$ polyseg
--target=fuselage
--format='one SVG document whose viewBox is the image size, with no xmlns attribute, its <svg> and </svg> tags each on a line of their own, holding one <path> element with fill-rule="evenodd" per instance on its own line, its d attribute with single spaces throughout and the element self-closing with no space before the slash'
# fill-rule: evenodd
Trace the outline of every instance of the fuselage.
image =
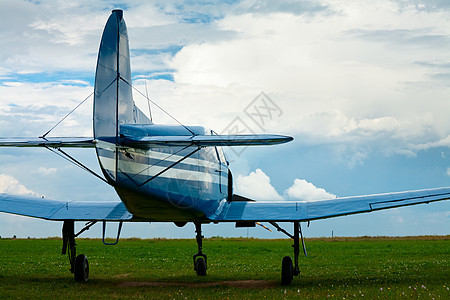
<svg viewBox="0 0 450 300">
<path fill-rule="evenodd" d="M 182 147 L 171 147 L 167 146 L 155 147 L 135 147 L 123 146 L 98 140 L 97 150 L 101 166 L 127 208 L 135 217 L 158 221 L 174 221 L 179 222 L 204 220 L 206 216 L 216 211 L 222 201 L 227 201 L 232 194 L 232 182 L 227 160 L 221 147 L 198 147 L 194 146 Z M 186 135 L 186 128 L 182 126 L 174 126 L 147 124 L 143 125 L 133 124 L 121 126 L 121 136 L 158 136 L 167 135 L 171 136 Z M 210 129 L 191 125 L 188 129 L 199 135 L 210 135 L 214 134 Z"/>
</svg>

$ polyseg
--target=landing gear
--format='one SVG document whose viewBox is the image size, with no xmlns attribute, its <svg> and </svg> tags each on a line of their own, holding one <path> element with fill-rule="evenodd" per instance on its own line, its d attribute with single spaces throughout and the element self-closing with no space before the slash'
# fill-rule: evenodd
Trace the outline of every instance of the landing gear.
<svg viewBox="0 0 450 300">
<path fill-rule="evenodd" d="M 81 254 L 76 257 L 74 267 L 74 275 L 75 281 L 80 282 L 87 282 L 89 278 L 89 266 L 87 257 L 83 254 Z"/>
<path fill-rule="evenodd" d="M 207 268 L 205 259 L 202 257 L 200 257 L 196 259 L 194 263 L 194 269 L 196 270 L 196 274 L 199 276 L 206 276 L 206 272 Z"/>
<path fill-rule="evenodd" d="M 284 285 L 288 285 L 292 282 L 293 278 L 293 269 L 294 271 L 292 260 L 290 256 L 285 256 L 282 261 L 282 265 L 281 284 Z"/>
<path fill-rule="evenodd" d="M 298 261 L 300 250 L 299 243 L 300 223 L 298 222 L 294 222 L 294 246 L 293 244 L 294 252 L 294 264 L 295 266 L 293 271 L 293 275 L 295 276 L 299 276 L 300 272 L 299 265 L 298 266 L 299 261 Z M 303 242 L 303 237 L 302 239 L 302 244 Z"/>
<path fill-rule="evenodd" d="M 198 253 L 193 256 L 194 264 L 194 271 L 195 269 L 197 275 L 200 276 L 204 276 L 206 275 L 207 265 L 207 257 L 206 255 L 202 253 L 202 239 L 203 237 L 201 233 L 201 223 L 194 223 L 196 228 L 196 239 L 198 247 Z"/>
<path fill-rule="evenodd" d="M 87 257 L 83 254 L 76 256 L 76 248 L 74 228 L 74 220 L 67 220 L 69 221 L 64 221 L 62 230 L 63 240 L 62 255 L 68 254 L 69 259 L 71 267 L 70 270 L 74 275 L 75 281 L 80 282 L 87 282 L 89 277 L 89 266 Z"/>
<path fill-rule="evenodd" d="M 299 241 L 301 236 L 303 248 L 305 256 L 307 256 L 306 250 L 301 229 L 300 224 L 297 220 L 294 224 L 294 234 L 292 235 L 282 228 L 275 222 L 271 222 L 272 225 L 277 228 L 277 230 L 282 232 L 293 239 L 295 243 L 291 246 L 294 248 L 294 264 L 290 256 L 285 256 L 282 261 L 281 284 L 284 285 L 289 285 L 292 281 L 294 276 L 299 276 L 300 272 L 299 265 L 299 261 L 300 245 Z"/>
</svg>

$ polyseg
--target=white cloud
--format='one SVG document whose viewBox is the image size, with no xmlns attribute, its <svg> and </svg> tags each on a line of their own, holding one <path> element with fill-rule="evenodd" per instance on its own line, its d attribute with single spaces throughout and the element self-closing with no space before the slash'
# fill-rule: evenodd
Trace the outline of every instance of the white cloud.
<svg viewBox="0 0 450 300">
<path fill-rule="evenodd" d="M 450 121 L 447 114 L 450 110 L 448 71 L 449 35 L 448 8 L 424 10 L 395 0 L 367 1 L 277 1 L 277 5 L 267 1 L 242 1 L 236 4 L 185 3 L 177 0 L 153 2 L 132 1 L 128 3 L 124 15 L 129 31 L 133 75 L 150 75 L 154 72 L 175 72 L 175 83 L 164 80 L 148 80 L 149 96 L 185 124 L 199 124 L 209 126 L 219 132 L 238 116 L 253 126 L 242 110 L 263 90 L 283 111 L 283 115 L 264 129 L 268 132 L 293 134 L 298 152 L 303 145 L 323 145 L 332 147 L 348 168 L 361 165 L 377 151 L 402 154 L 412 158 L 418 151 L 438 147 L 449 147 Z M 92 81 L 102 28 L 113 6 L 111 2 L 74 1 L 57 3 L 44 1 L 9 1 L 3 3 L 3 10 L 9 12 L 0 19 L 2 42 L 0 53 L 0 136 L 36 136 L 42 134 L 93 90 L 86 83 Z M 244 195 L 256 194 L 259 199 L 281 199 L 288 192 L 277 192 L 264 172 L 256 170 L 247 176 L 242 176 L 242 188 L 236 187 Z M 63 136 L 92 136 L 92 107 L 87 103 L 78 115 L 63 123 L 55 134 Z M 295 161 L 290 157 L 282 157 L 293 160 L 289 171 L 300 167 L 301 159 Z M 331 169 L 342 168 L 342 164 L 334 165 L 333 157 L 328 157 Z M 204 17 L 210 20 L 190 23 L 188 18 Z M 105 197 L 93 189 L 92 198 Z M 26 185 L 36 187 L 30 178 Z M 10 174 L 2 162 L 3 173 Z M 158 115 L 156 122 L 167 121 Z M 173 54 L 183 46 L 182 50 L 173 58 Z M 147 111 L 146 101 L 141 107 Z M 252 127 L 255 132 L 261 132 L 257 127 Z M 321 161 L 325 157 L 312 157 Z M 27 164 L 20 160 L 17 164 Z M 67 194 L 67 189 L 59 193 Z"/>
<path fill-rule="evenodd" d="M 235 181 L 235 193 L 256 200 L 290 200 L 313 201 L 327 200 L 328 199 L 336 198 L 336 196 L 327 192 L 322 188 L 319 188 L 303 179 L 295 179 L 293 185 L 284 191 L 284 197 L 279 194 L 270 182 L 270 178 L 260 169 L 257 169 L 246 176 L 238 175 Z"/>
<path fill-rule="evenodd" d="M 336 195 L 326 192 L 326 189 L 316 187 L 315 185 L 303 179 L 295 178 L 293 185 L 284 192 L 288 199 L 307 201 L 317 201 L 331 199 L 336 198 Z"/>
<path fill-rule="evenodd" d="M 271 184 L 270 179 L 261 169 L 256 169 L 256 172 L 251 172 L 248 176 L 244 176 L 238 175 L 235 181 L 235 193 L 252 199 L 259 200 L 280 200 L 284 199 L 282 198 Z"/>
<path fill-rule="evenodd" d="M 55 174 L 57 171 L 57 169 L 55 168 L 51 168 L 39 167 L 35 172 L 44 176 L 47 176 Z"/>
<path fill-rule="evenodd" d="M 422 144 L 415 145 L 414 148 L 416 150 L 425 150 L 438 147 L 449 147 L 450 149 L 450 135 L 448 135 L 448 136 L 439 140 Z"/>
<path fill-rule="evenodd" d="M 446 14 L 442 11 L 418 12 L 412 7 L 403 7 L 401 14 L 398 5 L 395 1 L 331 1 L 326 3 L 330 8 L 325 14 L 301 15 L 290 13 L 268 12 L 264 14 L 230 14 L 216 22 L 221 29 L 239 33 L 228 40 L 187 44 L 172 60 L 177 86 L 190 91 L 203 89 L 206 84 L 212 90 L 230 89 L 235 84 L 265 91 L 284 111 L 282 118 L 265 131 L 285 132 L 302 137 L 302 142 L 312 144 L 346 143 L 351 148 L 367 146 L 387 154 L 416 152 L 414 145 L 434 142 L 445 137 L 450 130 L 450 123 L 445 112 L 450 110 L 447 99 L 450 85 L 432 74 L 443 73 L 436 66 L 448 64 L 448 31 Z M 218 120 L 228 114 L 216 114 Z M 214 97 L 219 103 L 228 100 Z M 236 115 L 242 108 L 234 106 Z M 253 99 L 249 97 L 244 100 L 248 104 Z M 202 101 L 200 96 L 190 101 Z M 213 106 L 210 113 L 215 114 Z"/>
<path fill-rule="evenodd" d="M 151 97 L 185 123 L 195 123 L 209 126 L 219 132 L 245 108 L 259 92 L 264 91 L 283 109 L 283 116 L 266 127 L 265 131 L 292 134 L 307 144 L 348 144 L 350 149 L 370 147 L 389 154 L 402 153 L 411 156 L 418 151 L 418 146 L 444 139 L 450 131 L 450 122 L 444 112 L 450 111 L 450 103 L 445 101 L 450 89 L 447 81 L 438 76 L 448 69 L 448 39 L 449 33 L 445 10 L 419 10 L 413 5 L 400 5 L 395 1 L 344 1 L 286 1 L 270 6 L 267 1 L 247 1 L 216 6 L 173 2 L 154 4 L 135 2 L 129 4 L 124 14 L 129 30 L 133 71 L 148 73 L 157 70 L 174 71 L 176 83 L 152 80 L 148 82 Z M 39 5 L 33 2 L 18 5 L 8 4 L 8 10 L 21 16 L 22 21 L 9 17 L 2 29 L 6 47 L 0 49 L 2 73 L 9 74 L 14 70 L 23 73 L 64 70 L 90 72 L 93 76 L 97 49 L 101 31 L 110 9 L 107 3 L 85 6 L 82 1 L 54 6 L 51 2 L 44 1 Z M 65 87 L 59 84 L 24 84 L 20 87 L 13 80 L 3 83 L 0 102 L 41 106 L 56 105 L 71 108 L 68 99 L 82 100 L 93 87 Z M 91 122 L 72 123 L 69 129 L 85 124 L 82 135 L 89 135 Z M 175 52 L 158 52 L 153 50 L 172 47 L 183 49 L 170 59 Z M 202 16 L 212 18 L 205 22 L 190 23 L 185 20 Z M 192 110 L 187 112 L 180 102 L 188 103 Z M 75 84 L 86 84 L 84 80 L 73 79 Z M 59 83 L 70 83 L 64 79 Z"/>
<path fill-rule="evenodd" d="M 2 125 L 0 129 L 0 136 L 8 137 L 15 136 L 38 136 L 43 134 L 60 120 L 72 109 L 92 92 L 92 87 L 62 84 L 58 82 L 24 83 L 11 81 L 4 84 L 0 84 L 0 121 Z M 92 136 L 92 97 L 81 106 L 52 132 L 52 136 Z"/>
<path fill-rule="evenodd" d="M 0 193 L 5 193 L 19 195 L 35 195 L 37 194 L 28 189 L 23 185 L 15 178 L 11 176 L 4 174 L 0 174 Z"/>
</svg>

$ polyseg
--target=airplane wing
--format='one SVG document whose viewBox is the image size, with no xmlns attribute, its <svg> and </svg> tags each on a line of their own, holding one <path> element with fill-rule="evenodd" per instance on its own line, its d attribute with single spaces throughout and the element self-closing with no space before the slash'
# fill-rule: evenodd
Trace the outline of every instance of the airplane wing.
<svg viewBox="0 0 450 300">
<path fill-rule="evenodd" d="M 442 188 L 381 194 L 338 198 L 328 200 L 311 202 L 289 201 L 244 201 L 224 202 L 215 213 L 208 217 L 214 221 L 271 221 L 288 222 L 297 221 L 308 221 L 335 217 L 353 214 L 364 213 L 385 209 L 419 204 L 450 199 L 450 187 Z"/>
<path fill-rule="evenodd" d="M 95 147 L 95 143 L 94 139 L 90 138 L 80 137 L 57 137 L 53 138 L 0 138 L 0 147 L 49 147 L 53 148 L 66 147 L 92 148 Z"/>
<path fill-rule="evenodd" d="M 128 221 L 132 219 L 133 215 L 129 213 L 124 205 L 121 201 L 109 202 L 66 201 L 59 201 L 20 195 L 13 195 L 0 193 L 0 211 L 3 212 L 56 221 L 68 220 L 89 221 Z"/>
<path fill-rule="evenodd" d="M 147 136 L 143 137 L 125 136 L 124 135 L 123 144 L 127 146 L 138 147 L 165 146 L 175 147 L 180 146 L 190 146 L 190 145 L 202 147 L 215 146 L 239 146 L 262 145 L 271 145 L 284 143 L 293 140 L 293 138 L 288 136 L 268 134 L 262 134 L 260 135 L 211 135 L 173 136 Z"/>
<path fill-rule="evenodd" d="M 271 145 L 285 143 L 294 139 L 288 136 L 267 134 L 262 135 L 211 135 L 179 136 L 151 136 L 141 137 L 125 136 L 122 141 L 124 146 L 138 147 L 167 146 L 173 147 L 180 146 L 197 146 L 201 147 L 214 146 L 239 146 L 262 145 Z M 0 138 L 0 147 L 50 147 L 54 148 L 65 147 L 92 148 L 96 147 L 94 138 L 76 137 L 53 137 L 51 138 Z"/>
</svg>

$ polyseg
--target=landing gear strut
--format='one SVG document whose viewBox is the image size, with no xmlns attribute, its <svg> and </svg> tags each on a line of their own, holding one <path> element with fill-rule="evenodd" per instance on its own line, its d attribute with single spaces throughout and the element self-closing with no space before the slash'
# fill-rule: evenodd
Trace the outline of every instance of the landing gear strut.
<svg viewBox="0 0 450 300">
<path fill-rule="evenodd" d="M 282 268 L 281 281 L 282 285 L 289 285 L 292 281 L 294 276 L 299 276 L 300 272 L 299 265 L 299 261 L 300 245 L 299 241 L 301 236 L 303 248 L 305 256 L 307 256 L 306 250 L 300 225 L 299 221 L 294 221 L 294 234 L 292 235 L 282 228 L 275 222 L 271 222 L 272 225 L 277 228 L 277 230 L 282 232 L 293 239 L 295 243 L 291 246 L 294 248 L 294 263 L 292 262 L 292 258 L 289 256 L 285 256 L 282 261 Z"/>
<path fill-rule="evenodd" d="M 62 255 L 68 254 L 69 259 L 71 267 L 70 270 L 74 275 L 75 281 L 80 282 L 87 282 L 89 277 L 89 266 L 87 257 L 83 254 L 76 256 L 76 248 L 74 228 L 74 220 L 67 220 L 69 221 L 64 221 L 62 230 L 63 240 Z"/>
<path fill-rule="evenodd" d="M 194 271 L 195 269 L 197 275 L 200 276 L 204 276 L 206 275 L 207 265 L 207 257 L 206 255 L 202 253 L 202 239 L 203 237 L 201 233 L 201 223 L 194 223 L 196 228 L 196 239 L 198 247 L 198 253 L 193 256 L 194 264 Z"/>
</svg>

